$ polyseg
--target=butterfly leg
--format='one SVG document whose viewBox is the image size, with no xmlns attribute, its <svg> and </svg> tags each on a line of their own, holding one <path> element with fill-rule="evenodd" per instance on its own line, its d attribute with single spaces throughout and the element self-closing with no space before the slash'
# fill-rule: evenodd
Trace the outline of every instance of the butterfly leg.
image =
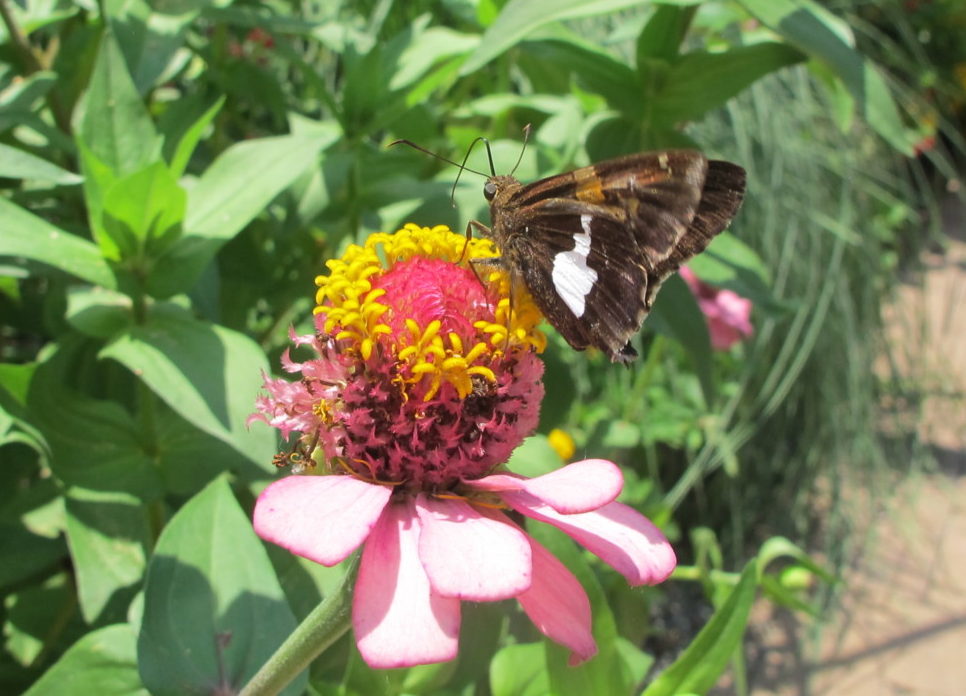
<svg viewBox="0 0 966 696">
<path fill-rule="evenodd" d="M 466 227 L 465 234 L 466 240 L 462 251 L 458 263 L 462 263 L 466 256 L 469 242 L 472 238 L 472 230 L 476 230 L 480 235 L 486 238 L 491 238 L 491 229 L 480 222 L 475 220 L 470 220 Z"/>
</svg>

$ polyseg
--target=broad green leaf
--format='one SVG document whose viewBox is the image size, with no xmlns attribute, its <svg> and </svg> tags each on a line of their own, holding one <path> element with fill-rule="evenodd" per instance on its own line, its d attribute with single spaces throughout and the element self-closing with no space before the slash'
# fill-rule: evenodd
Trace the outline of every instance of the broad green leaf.
<svg viewBox="0 0 966 696">
<path fill-rule="evenodd" d="M 0 557 L 3 561 L 0 565 L 0 591 L 20 584 L 44 570 L 52 568 L 66 558 L 67 548 L 62 538 L 49 538 L 35 533 L 25 528 L 22 524 L 0 523 Z"/>
<path fill-rule="evenodd" d="M 70 372 L 85 360 L 84 344 L 75 336 L 64 340 L 55 353 L 39 365 L 30 386 L 28 406 L 32 419 L 42 430 L 52 451 L 50 466 L 57 478 L 67 485 L 102 491 L 125 492 L 142 500 L 156 499 L 163 493 L 153 458 L 145 450 L 141 430 L 132 416 L 120 403 L 92 398 L 70 388 Z"/>
<path fill-rule="evenodd" d="M 757 589 L 757 561 L 753 560 L 746 565 L 738 583 L 731 591 L 727 599 L 717 610 L 705 626 L 692 641 L 683 654 L 669 667 L 644 691 L 643 696 L 673 696 L 684 693 L 703 694 L 713 687 L 740 645 Z"/>
<path fill-rule="evenodd" d="M 808 553 L 785 537 L 771 537 L 763 543 L 757 555 L 759 566 L 759 572 L 763 573 L 768 565 L 773 561 L 779 558 L 786 557 L 794 559 L 797 563 L 818 576 L 826 582 L 833 583 L 837 581 L 836 576 L 812 558 Z"/>
<path fill-rule="evenodd" d="M 77 589 L 82 615 L 92 625 L 109 605 L 116 618 L 122 618 L 146 567 L 146 549 L 150 546 L 151 538 L 147 510 L 139 500 L 127 494 L 95 491 L 75 487 L 68 490 L 66 497 L 67 527 L 67 539 L 77 580 Z"/>
<path fill-rule="evenodd" d="M 57 74 L 49 71 L 41 71 L 12 83 L 0 92 L 0 133 L 23 122 L 28 114 L 31 114 L 37 101 L 45 96 L 53 87 L 57 80 Z"/>
<path fill-rule="evenodd" d="M 734 234 L 725 230 L 714 238 L 704 253 L 689 260 L 687 265 L 698 272 L 705 281 L 718 285 L 738 281 L 743 281 L 750 284 L 752 277 L 761 283 L 769 283 L 770 273 L 758 253 Z"/>
<path fill-rule="evenodd" d="M 19 179 L 44 181 L 62 185 L 73 185 L 81 182 L 83 178 L 50 162 L 18 148 L 13 147 L 0 143 L 0 177 Z"/>
<path fill-rule="evenodd" d="M 200 12 L 211 3 L 204 0 L 178 0 L 174 2 L 148 2 L 144 0 L 111 0 L 105 3 L 107 16 L 131 71 L 134 83 L 141 94 L 147 93 L 170 69 L 171 62 L 177 62 L 177 52 L 182 48 L 187 28 Z"/>
<path fill-rule="evenodd" d="M 504 627 L 506 622 L 506 607 L 500 603 L 484 602 L 464 602 L 461 607 L 461 628 L 459 640 L 460 652 L 455 671 L 451 676 L 447 685 L 450 689 L 457 691 L 485 681 L 493 657 L 500 645 Z"/>
<path fill-rule="evenodd" d="M 204 269 L 224 243 L 233 237 L 265 208 L 280 193 L 288 187 L 317 161 L 320 151 L 339 138 L 338 132 L 331 130 L 322 135 L 291 135 L 244 142 L 232 146 L 217 159 L 188 193 L 188 206 L 183 227 L 185 234 L 157 260 L 149 281 L 149 288 L 153 296 L 163 298 L 191 290 Z"/>
<path fill-rule="evenodd" d="M 639 5 L 641 0 L 559 0 L 551 4 L 526 0 L 511 0 L 503 8 L 497 18 L 487 29 L 477 50 L 473 52 L 460 70 L 460 74 L 465 76 L 479 69 L 521 41 L 536 29 L 549 23 L 567 19 L 573 19 L 608 13 Z"/>
<path fill-rule="evenodd" d="M 642 683 L 645 677 L 653 665 L 655 661 L 654 657 L 643 651 L 633 643 L 625 638 L 619 636 L 617 640 L 617 648 L 623 664 L 629 675 L 629 683 L 634 684 L 638 684 Z"/>
<path fill-rule="evenodd" d="M 158 405 L 155 426 L 159 445 L 158 458 L 158 468 L 166 490 L 169 494 L 187 497 L 199 490 L 222 472 L 231 472 L 243 480 L 264 479 L 266 463 L 260 460 L 257 464 L 239 456 L 237 450 L 230 444 L 194 426 L 162 402 Z M 253 425 L 253 428 L 266 429 L 261 425 Z M 269 432 L 265 438 L 273 440 Z"/>
<path fill-rule="evenodd" d="M 663 76 L 663 83 L 653 96 L 652 115 L 658 126 L 669 126 L 683 121 L 696 120 L 710 110 L 719 107 L 760 78 L 783 67 L 802 61 L 805 55 L 785 44 L 774 42 L 764 42 L 751 45 L 735 47 L 719 53 L 697 51 L 683 55 L 673 63 Z"/>
<path fill-rule="evenodd" d="M 453 118 L 466 118 L 474 116 L 481 116 L 492 118 L 499 116 L 513 109 L 530 109 L 547 114 L 554 114 L 569 105 L 570 98 L 553 95 L 538 94 L 522 95 L 507 93 L 483 95 L 462 104 L 452 111 Z"/>
<path fill-rule="evenodd" d="M 120 176 L 139 170 L 160 158 L 160 143 L 147 110 L 133 82 L 124 59 L 112 32 L 108 30 L 103 33 L 99 52 L 77 126 L 77 136 L 98 159 Z"/>
<path fill-rule="evenodd" d="M 121 260 L 130 259 L 137 267 L 149 266 L 151 258 L 163 252 L 180 234 L 186 206 L 186 194 L 163 162 L 156 162 L 133 173 L 117 179 L 104 193 L 102 204 L 102 227 L 119 251 Z"/>
<path fill-rule="evenodd" d="M 101 351 L 101 356 L 117 360 L 142 380 L 175 411 L 195 426 L 232 446 L 243 456 L 266 471 L 270 468 L 275 442 L 274 432 L 259 426 L 248 428 L 244 422 L 253 411 L 255 398 L 261 386 L 262 374 L 268 372 L 268 366 L 262 350 L 248 337 L 223 327 L 195 320 L 185 311 L 172 305 L 155 305 L 145 324 L 134 327 L 114 340 Z"/>
<path fill-rule="evenodd" d="M 507 465 L 509 470 L 529 478 L 536 477 L 550 472 L 560 467 L 562 463 L 559 455 L 550 444 L 546 436 L 541 434 L 535 434 L 526 438 L 521 445 L 514 450 Z"/>
<path fill-rule="evenodd" d="M 653 329 L 670 336 L 680 342 L 690 356 L 694 370 L 700 381 L 707 405 L 714 404 L 715 386 L 713 376 L 713 362 L 709 332 L 705 318 L 685 281 L 678 274 L 672 274 L 663 284 L 653 308 L 648 323 Z"/>
<path fill-rule="evenodd" d="M 4 230 L 0 237 L 0 256 L 23 257 L 51 266 L 76 277 L 109 288 L 116 288 L 116 279 L 110 267 L 101 254 L 97 246 L 86 240 L 61 230 L 4 198 L 0 198 L 0 229 Z"/>
<path fill-rule="evenodd" d="M 216 100 L 187 126 L 177 139 L 171 153 L 169 168 L 173 176 L 180 177 L 186 170 L 192 154 L 206 131 L 225 103 L 225 97 L 223 96 Z M 173 134 L 165 131 L 166 147 L 169 139 Z"/>
<path fill-rule="evenodd" d="M 104 258 L 114 261 L 120 260 L 120 249 L 103 227 L 103 200 L 106 193 L 121 176 L 107 163 L 101 160 L 82 140 L 78 139 L 76 145 L 81 170 L 84 174 L 83 189 L 88 221 L 93 238 L 97 243 Z"/>
<path fill-rule="evenodd" d="M 545 649 L 542 643 L 512 644 L 503 648 L 494 656 L 490 668 L 490 685 L 493 696 L 544 696 L 550 693 L 550 685 L 545 660 Z"/>
<path fill-rule="evenodd" d="M 418 35 L 402 52 L 396 64 L 396 70 L 388 84 L 390 90 L 404 89 L 425 76 L 436 64 L 449 59 L 467 54 L 479 45 L 480 39 L 478 35 L 460 33 L 446 27 L 430 27 Z"/>
<path fill-rule="evenodd" d="M 11 657 L 25 667 L 36 662 L 38 657 L 48 648 L 51 640 L 50 631 L 52 626 L 58 626 L 58 639 L 66 645 L 77 639 L 87 629 L 76 610 L 76 601 L 73 584 L 69 581 L 67 571 L 22 586 L 4 598 L 4 644 L 7 664 Z"/>
<path fill-rule="evenodd" d="M 23 696 L 89 696 L 93 694 L 100 696 L 149 696 L 142 684 L 137 670 L 136 647 L 136 636 L 128 624 L 116 624 L 93 631 L 74 643 Z"/>
<path fill-rule="evenodd" d="M 317 160 L 320 152 L 338 139 L 339 133 L 333 130 L 321 135 L 287 135 L 243 142 L 233 145 L 218 157 L 188 193 L 188 211 L 185 221 L 185 231 L 192 235 L 225 241 L 233 237 L 274 199 Z"/>
<path fill-rule="evenodd" d="M 128 327 L 134 321 L 132 300 L 129 296 L 102 288 L 86 286 L 68 289 L 65 318 L 72 326 L 85 335 L 106 340 Z"/>
<path fill-rule="evenodd" d="M 680 46 L 686 34 L 697 8 L 684 8 L 661 4 L 656 8 L 638 37 L 637 44 L 637 69 L 642 73 L 653 59 L 670 62 L 678 55 Z"/>
<path fill-rule="evenodd" d="M 733 234 L 727 231 L 718 235 L 704 252 L 688 261 L 688 265 L 704 282 L 730 290 L 753 301 L 757 305 L 779 309 L 770 287 L 770 273 L 757 253 Z"/>
<path fill-rule="evenodd" d="M 552 65 L 556 68 L 571 71 L 582 89 L 604 97 L 610 107 L 633 115 L 643 109 L 640 90 L 636 86 L 638 82 L 636 73 L 631 67 L 607 53 L 597 46 L 567 32 L 559 32 L 563 38 L 528 41 L 521 51 L 525 54 Z"/>
<path fill-rule="evenodd" d="M 890 144 L 902 153 L 909 155 L 913 153 L 913 138 L 905 128 L 885 79 L 873 63 L 865 58 L 846 41 L 848 31 L 843 22 L 811 0 L 737 0 L 746 10 L 764 24 L 781 35 L 791 44 L 810 56 L 826 63 L 838 76 L 855 99 L 857 109 L 865 121 Z"/>
<path fill-rule="evenodd" d="M 212 685 L 226 681 L 224 687 L 237 693 L 297 625 L 265 551 L 223 477 L 218 478 L 188 502 L 169 522 L 159 539 L 148 568 L 144 596 L 144 611 L 138 643 L 138 666 L 145 685 L 155 696 L 176 696 L 187 693 L 208 693 Z M 292 695 L 302 693 L 306 685 L 306 675 L 300 676 L 283 693 Z"/>
</svg>

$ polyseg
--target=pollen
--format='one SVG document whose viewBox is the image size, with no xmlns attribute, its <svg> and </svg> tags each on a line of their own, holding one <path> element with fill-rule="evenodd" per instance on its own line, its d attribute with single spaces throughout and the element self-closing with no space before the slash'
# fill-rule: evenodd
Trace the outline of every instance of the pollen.
<svg viewBox="0 0 966 696">
<path fill-rule="evenodd" d="M 375 233 L 361 245 L 349 245 L 342 257 L 326 262 L 330 274 L 317 276 L 316 313 L 322 316 L 324 333 L 335 338 L 341 351 L 368 361 L 375 359 L 394 361 L 394 383 L 404 390 L 404 399 L 414 396 L 427 402 L 441 395 L 446 384 L 462 400 L 474 392 L 474 377 L 495 384 L 501 361 L 521 352 L 543 352 L 547 337 L 536 327 L 543 317 L 524 288 L 512 282 L 506 270 L 474 264 L 474 260 L 496 258 L 500 253 L 489 239 L 468 239 L 444 226 L 428 228 L 410 224 L 393 234 Z"/>
</svg>

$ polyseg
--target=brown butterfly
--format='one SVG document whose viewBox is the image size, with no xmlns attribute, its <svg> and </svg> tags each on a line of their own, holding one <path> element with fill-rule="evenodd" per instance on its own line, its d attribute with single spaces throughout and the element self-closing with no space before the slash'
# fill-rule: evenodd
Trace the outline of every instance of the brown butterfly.
<svg viewBox="0 0 966 696">
<path fill-rule="evenodd" d="M 491 228 L 473 220 L 466 226 L 493 240 L 502 253 L 499 262 L 510 270 L 511 278 L 521 280 L 548 321 L 577 351 L 592 346 L 602 350 L 613 361 L 627 362 L 638 356 L 630 341 L 646 317 L 664 280 L 692 257 L 704 250 L 716 234 L 726 228 L 737 212 L 744 196 L 746 177 L 744 168 L 726 161 L 711 160 L 694 150 L 665 150 L 616 158 L 523 185 L 511 175 L 489 175 L 483 193 L 490 204 Z"/>
</svg>

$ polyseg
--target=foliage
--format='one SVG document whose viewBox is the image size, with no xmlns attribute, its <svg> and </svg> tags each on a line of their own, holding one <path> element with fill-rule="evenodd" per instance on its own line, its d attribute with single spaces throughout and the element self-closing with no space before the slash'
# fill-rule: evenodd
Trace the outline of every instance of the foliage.
<svg viewBox="0 0 966 696">
<path fill-rule="evenodd" d="M 682 280 L 670 279 L 640 339 L 641 363 L 627 372 L 552 342 L 541 431 L 563 426 L 589 456 L 614 458 L 627 466 L 625 498 L 683 542 L 709 511 L 701 505 L 703 485 L 768 496 L 784 462 L 809 443 L 756 435 L 763 426 L 787 436 L 800 416 L 822 433 L 844 403 L 805 399 L 813 378 L 835 383 L 865 372 L 866 363 L 821 369 L 830 339 L 848 332 L 851 359 L 869 359 L 861 321 L 828 331 L 835 312 L 874 311 L 892 266 L 863 260 L 862 214 L 877 210 L 881 245 L 905 219 L 893 184 L 870 177 L 846 189 L 835 188 L 871 160 L 911 152 L 913 139 L 878 67 L 852 47 L 848 25 L 810 0 L 695 2 L 429 0 L 413 3 L 163 2 L 0 2 L 0 269 L 0 437 L 4 651 L 0 659 L 0 691 L 15 693 L 226 693 L 239 689 L 292 629 L 338 582 L 342 571 L 313 566 L 258 543 L 248 523 L 253 496 L 272 478 L 276 436 L 266 426 L 244 426 L 263 374 L 275 370 L 291 324 L 308 327 L 314 277 L 344 244 L 409 221 L 463 228 L 469 219 L 485 219 L 479 181 L 415 152 L 385 144 L 403 137 L 457 160 L 480 134 L 490 135 L 497 170 L 506 172 L 519 154 L 523 125 L 535 126 L 516 173 L 524 181 L 621 153 L 687 145 L 742 163 L 750 172 L 749 199 L 732 232 L 722 234 L 694 268 L 703 278 L 754 300 L 758 333 L 752 344 L 713 355 L 700 312 Z M 603 693 L 705 691 L 736 652 L 756 589 L 799 609 L 809 605 L 763 568 L 773 557 L 766 546 L 740 575 L 726 573 L 723 560 L 679 570 L 685 580 L 702 581 L 717 613 L 656 682 L 644 646 L 661 590 L 630 593 L 559 538 L 540 538 L 574 570 L 592 598 L 600 658 L 573 670 L 557 646 L 541 644 L 499 606 L 474 609 L 458 663 L 377 675 L 367 669 L 346 640 L 334 645 L 286 693 L 301 693 L 307 680 L 319 693 Z M 521 473 L 560 463 L 539 436 L 514 456 Z M 753 553 L 737 542 L 727 564 L 738 566 Z M 875 185 L 876 197 L 865 209 L 851 204 Z M 808 566 L 807 558 L 789 544 L 781 555 Z M 860 303 L 850 301 L 857 282 L 872 288 Z M 733 513 L 750 501 L 725 494 Z M 489 171 L 479 150 L 467 166 Z M 715 532 L 754 546 L 750 534 Z"/>
</svg>

